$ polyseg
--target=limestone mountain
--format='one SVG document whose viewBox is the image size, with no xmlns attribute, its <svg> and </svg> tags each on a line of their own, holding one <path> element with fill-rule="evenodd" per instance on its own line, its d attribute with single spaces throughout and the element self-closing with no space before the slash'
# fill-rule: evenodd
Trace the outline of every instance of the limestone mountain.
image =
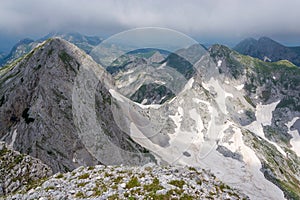
<svg viewBox="0 0 300 200">
<path fill-rule="evenodd" d="M 52 168 L 54 172 L 62 172 L 69 171 L 77 167 L 84 165 L 93 165 L 103 163 L 109 164 L 142 163 L 149 161 L 138 153 L 145 152 L 146 150 L 131 140 L 128 135 L 118 128 L 112 119 L 112 114 L 110 110 L 110 95 L 105 85 L 110 83 L 108 74 L 103 69 L 81 50 L 74 45 L 60 39 L 50 39 L 38 46 L 23 58 L 5 67 L 1 68 L 0 75 L 0 136 L 1 140 L 9 144 L 16 150 L 22 153 L 30 155 L 39 159 Z M 85 119 L 84 112 L 80 112 L 76 122 L 73 118 L 74 113 L 78 112 L 72 106 L 75 101 L 75 94 L 79 102 L 84 94 L 78 93 L 73 88 L 75 84 L 83 84 L 80 79 L 79 73 L 84 76 L 90 73 L 90 80 L 95 76 L 92 70 L 98 70 L 102 77 L 100 82 L 96 81 L 95 89 L 98 93 L 90 100 L 97 103 L 97 128 L 96 132 L 101 139 L 94 142 L 94 138 L 85 138 L 84 130 L 80 130 L 76 124 Z M 97 155 L 90 152 L 92 148 L 97 148 Z M 124 152 L 118 151 L 118 147 L 122 147 Z M 86 145 L 92 145 L 87 149 Z"/>
<path fill-rule="evenodd" d="M 160 54 L 154 53 L 150 57 L 127 55 L 116 62 L 116 66 L 123 66 L 122 70 L 116 70 L 110 74 L 79 48 L 61 39 L 51 39 L 39 45 L 22 59 L 16 61 L 0 70 L 0 139 L 22 153 L 28 154 L 39 159 L 52 168 L 54 172 L 70 171 L 82 165 L 110 164 L 142 165 L 151 161 L 161 165 L 183 165 L 208 170 L 230 187 L 238 189 L 251 199 L 300 199 L 300 154 L 299 150 L 300 108 L 300 68 L 288 61 L 268 62 L 240 54 L 222 45 L 214 45 L 206 53 L 196 46 L 178 51 L 178 57 L 170 53 L 162 62 Z M 160 89 L 164 92 L 175 91 L 168 101 L 161 101 L 151 98 L 160 95 Z M 34 195 L 48 195 L 46 185 L 39 189 Z M 142 105 L 145 98 L 151 100 L 148 105 Z M 155 55 L 150 65 L 149 58 Z M 135 103 L 130 97 L 138 99 Z M 54 178 L 47 183 L 58 180 Z M 149 76 L 149 82 L 144 82 Z M 179 84 L 174 90 L 174 84 Z M 61 182 L 64 186 L 69 183 Z"/>
<path fill-rule="evenodd" d="M 243 191 L 252 199 L 262 198 L 269 199 L 295 199 L 299 198 L 299 183 L 300 164 L 298 147 L 299 129 L 299 91 L 300 69 L 288 61 L 279 61 L 275 63 L 264 62 L 248 56 L 244 56 L 221 45 L 214 45 L 209 49 L 209 53 L 203 56 L 194 66 L 196 73 L 186 82 L 183 90 L 177 94 L 175 98 L 160 105 L 152 105 L 146 106 L 133 103 L 117 91 L 110 90 L 115 104 L 118 105 L 118 111 L 114 113 L 116 117 L 129 133 L 135 142 L 140 144 L 155 154 L 157 160 L 163 163 L 181 164 L 209 169 L 219 178 L 226 183 Z"/>
<path fill-rule="evenodd" d="M 275 62 L 281 60 L 288 60 L 298 66 L 300 66 L 300 56 L 298 48 L 287 47 L 267 37 L 262 37 L 257 40 L 253 39 L 254 38 L 249 38 L 242 41 L 234 47 L 235 50 L 242 54 L 251 56 L 266 61 L 270 61 Z"/>
</svg>

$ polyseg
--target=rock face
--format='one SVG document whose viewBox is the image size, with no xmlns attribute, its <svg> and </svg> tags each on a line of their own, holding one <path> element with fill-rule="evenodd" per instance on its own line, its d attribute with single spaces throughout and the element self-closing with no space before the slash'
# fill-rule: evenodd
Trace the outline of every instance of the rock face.
<svg viewBox="0 0 300 200">
<path fill-rule="evenodd" d="M 239 54 L 221 45 L 213 45 L 206 54 L 196 46 L 178 51 L 179 58 L 171 54 L 162 62 L 149 65 L 147 59 L 139 57 L 124 61 L 123 71 L 117 70 L 112 73 L 116 80 L 82 51 L 73 45 L 61 39 L 53 39 L 42 44 L 21 60 L 15 62 L 0 70 L 0 138 L 16 150 L 36 157 L 52 168 L 55 173 L 69 171 L 82 165 L 113 164 L 143 165 L 148 162 L 155 161 L 160 164 L 181 165 L 209 170 L 219 179 L 231 187 L 239 189 L 252 199 L 300 199 L 300 153 L 299 149 L 300 89 L 300 69 L 288 61 L 280 61 L 272 63 Z M 157 101 L 159 105 L 144 105 L 134 102 L 128 98 L 134 93 L 139 102 L 146 97 L 154 102 L 152 97 L 160 95 L 159 100 L 164 96 L 159 93 L 159 83 L 174 93 L 167 102 Z M 52 181 L 31 198 L 48 195 L 47 191 L 54 187 Z M 123 198 L 126 192 L 122 193 L 120 188 L 132 181 L 128 180 L 112 189 Z M 69 188 L 67 193 L 56 191 L 54 195 L 65 196 L 78 194 Z M 80 190 L 78 197 L 92 196 L 94 192 L 84 193 Z M 62 188 L 68 188 L 69 183 L 61 180 Z M 227 198 L 213 189 L 212 193 L 218 193 L 217 198 Z M 157 194 L 167 195 L 168 191 L 161 189 Z M 193 195 L 193 187 L 187 186 Z M 178 79 L 171 82 L 176 74 Z M 148 76 L 150 82 L 144 82 Z M 151 179 L 154 185 L 158 181 Z M 156 177 L 163 182 L 164 178 Z M 145 84 L 146 93 L 142 88 Z M 135 173 L 140 173 L 137 167 Z M 104 181 L 110 181 L 110 176 Z M 165 184 L 165 189 L 171 184 Z M 138 184 L 135 178 L 133 183 Z"/>
<path fill-rule="evenodd" d="M 114 103 L 118 105 L 118 112 L 114 113 L 134 140 L 154 153 L 161 163 L 182 164 L 209 169 L 220 179 L 231 186 L 239 188 L 253 199 L 261 198 L 280 199 L 286 198 L 295 199 L 299 198 L 300 165 L 299 154 L 297 150 L 297 136 L 292 136 L 291 131 L 295 131 L 299 134 L 295 129 L 299 113 L 299 91 L 300 69 L 288 61 L 280 61 L 276 63 L 268 63 L 249 57 L 241 55 L 221 45 L 215 45 L 209 49 L 209 54 L 203 56 L 194 66 L 196 72 L 186 83 L 183 90 L 171 100 L 161 105 L 152 105 L 146 106 L 133 103 L 116 91 L 112 91 Z"/>
<path fill-rule="evenodd" d="M 263 37 L 257 40 L 256 40 L 252 38 L 249 38 L 242 41 L 237 45 L 233 48 L 237 51 L 242 54 L 251 56 L 266 61 L 271 61 L 273 62 L 281 60 L 288 60 L 298 66 L 300 66 L 300 59 L 299 48 L 295 48 L 287 47 L 271 39 L 266 37 Z"/>
<path fill-rule="evenodd" d="M 214 175 L 207 171 L 199 169 L 185 167 L 177 167 L 148 165 L 141 167 L 107 166 L 98 165 L 98 166 L 86 168 L 81 167 L 71 172 L 64 174 L 56 174 L 40 184 L 39 188 L 33 188 L 24 194 L 24 192 L 7 197 L 7 199 L 84 199 L 126 199 L 130 198 L 139 199 L 227 199 L 231 200 L 244 199 L 248 199 L 248 197 L 237 190 L 231 188 L 227 185 L 219 181 Z"/>
<path fill-rule="evenodd" d="M 31 184 L 32 185 L 36 182 L 51 175 L 52 175 L 52 171 L 48 166 L 44 164 L 39 160 L 30 156 L 22 154 L 11 149 L 4 142 L 0 142 L 0 196 L 7 195 L 18 190 L 23 189 L 27 186 Z"/>
<path fill-rule="evenodd" d="M 79 112 L 78 121 L 73 120 L 73 115 L 79 111 L 72 107 L 76 99 L 80 102 L 83 94 L 78 90 L 73 89 L 75 84 L 84 84 L 88 79 L 80 79 L 79 73 L 82 75 L 91 74 L 89 78 L 96 76 L 91 71 L 97 69 L 100 73 L 105 71 L 82 51 L 75 46 L 61 39 L 53 39 L 45 42 L 29 53 L 25 58 L 6 67 L 1 69 L 0 86 L 0 96 L 1 101 L 0 106 L 0 138 L 7 143 L 13 148 L 21 152 L 40 159 L 46 164 L 51 167 L 54 172 L 63 172 L 68 171 L 83 165 L 93 165 L 101 163 L 109 164 L 130 163 L 135 163 L 135 159 L 129 155 L 131 152 L 137 160 L 140 157 L 139 152 L 147 151 L 130 140 L 128 135 L 122 132 L 114 122 L 109 109 L 110 95 L 103 82 L 109 83 L 109 77 L 106 79 L 104 74 L 101 82 L 96 82 L 95 88 L 99 93 L 93 98 L 88 98 L 93 102 L 98 102 L 97 109 L 98 128 L 95 133 L 99 134 L 101 141 L 95 140 L 90 134 L 86 139 L 86 130 L 82 130 L 76 123 L 83 119 L 84 112 Z M 118 147 L 122 147 L 123 153 L 119 153 Z M 95 147 L 98 150 L 95 156 Z M 88 104 L 86 110 L 90 109 Z M 110 149 L 115 146 L 115 150 Z M 138 163 L 143 163 L 140 159 Z M 85 147 L 90 144 L 89 148 Z M 86 71 L 81 73 L 81 70 Z"/>
</svg>

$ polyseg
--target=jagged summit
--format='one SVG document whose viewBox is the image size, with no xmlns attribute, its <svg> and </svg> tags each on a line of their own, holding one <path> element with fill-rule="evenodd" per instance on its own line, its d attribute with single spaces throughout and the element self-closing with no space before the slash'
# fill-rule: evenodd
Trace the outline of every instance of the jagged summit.
<svg viewBox="0 0 300 200">
<path fill-rule="evenodd" d="M 83 83 L 89 80 L 79 80 L 79 75 L 83 76 L 89 74 L 90 79 L 95 78 L 95 71 L 102 73 L 101 80 L 95 82 L 93 87 L 99 92 L 95 97 L 94 101 L 101 103 L 96 106 L 99 123 L 99 134 L 104 133 L 101 127 L 105 125 L 105 131 L 110 133 L 109 137 L 106 136 L 107 152 L 111 144 L 122 146 L 124 150 L 128 150 L 132 152 L 137 152 L 137 158 L 139 151 L 146 151 L 138 145 L 130 141 L 128 135 L 124 134 L 113 121 L 109 105 L 109 101 L 103 102 L 106 99 L 110 99 L 110 95 L 106 86 L 111 84 L 110 76 L 96 63 L 92 59 L 76 46 L 60 38 L 54 38 L 46 41 L 32 51 L 19 61 L 1 69 L 0 86 L 0 97 L 1 101 L 0 108 L 0 138 L 8 143 L 12 144 L 13 148 L 23 153 L 31 155 L 38 158 L 51 167 L 54 172 L 61 171 L 68 171 L 82 165 L 92 165 L 101 163 L 116 164 L 120 162 L 135 162 L 128 156 L 115 150 L 110 154 L 105 154 L 106 151 L 100 152 L 95 158 L 86 147 L 88 141 L 83 139 L 84 135 L 76 127 L 77 121 L 73 117 L 76 108 L 74 108 L 74 95 L 81 99 L 81 94 L 74 94 L 74 85 Z M 99 145 L 106 146 L 99 141 Z"/>
<path fill-rule="evenodd" d="M 251 198 L 281 199 L 285 197 L 296 200 L 299 196 L 300 175 L 299 146 L 299 111 L 300 69 L 287 61 L 271 62 L 264 62 L 258 59 L 242 55 L 222 45 L 214 45 L 191 66 L 191 63 L 180 67 L 180 63 L 188 63 L 181 59 L 168 59 L 153 66 L 153 71 L 147 74 L 153 77 L 155 69 L 161 70 L 155 75 L 165 79 L 176 72 L 189 72 L 190 67 L 196 69 L 182 80 L 176 79 L 175 83 L 183 84 L 176 96 L 170 94 L 171 100 L 162 102 L 152 98 L 159 95 L 158 100 L 163 100 L 165 94 L 159 84 L 168 85 L 161 81 L 146 85 L 139 84 L 145 76 L 143 65 L 148 63 L 147 59 L 141 58 L 125 67 L 119 77 L 112 77 L 86 53 L 75 46 L 61 39 L 54 38 L 42 43 L 23 58 L 0 70 L 0 138 L 19 152 L 38 158 L 57 172 L 70 171 L 82 165 L 107 164 L 142 165 L 149 162 L 164 164 L 193 166 L 210 170 L 216 177 L 230 186 L 241 190 Z M 122 86 L 139 89 L 135 96 L 139 101 L 134 102 L 121 93 Z M 182 49 L 182 56 L 188 56 L 196 52 L 198 48 Z M 156 105 L 145 105 L 143 97 L 162 104 Z M 167 65 L 171 64 L 169 74 L 164 71 Z M 148 98 L 148 94 L 148 90 L 152 95 Z"/>
</svg>

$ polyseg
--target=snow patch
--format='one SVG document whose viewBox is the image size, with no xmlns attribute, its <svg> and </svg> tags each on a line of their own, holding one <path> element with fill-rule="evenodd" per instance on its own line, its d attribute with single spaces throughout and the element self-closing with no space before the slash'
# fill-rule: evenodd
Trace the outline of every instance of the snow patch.
<svg viewBox="0 0 300 200">
<path fill-rule="evenodd" d="M 300 156 L 300 137 L 299 133 L 297 129 L 292 131 L 291 129 L 290 131 L 290 129 L 298 119 L 300 119 L 299 117 L 295 117 L 292 121 L 288 122 L 286 125 L 288 128 L 289 129 L 288 132 L 292 137 L 292 140 L 291 138 L 290 143 L 292 146 L 291 150 L 292 150 L 296 153 L 299 158 Z"/>
<path fill-rule="evenodd" d="M 243 114 L 244 112 L 244 110 L 240 110 L 239 109 L 238 114 Z"/>
<path fill-rule="evenodd" d="M 222 60 L 220 60 L 217 62 L 217 66 L 220 67 L 222 63 Z"/>
<path fill-rule="evenodd" d="M 192 88 L 194 82 L 194 78 L 193 78 L 189 79 L 189 80 L 185 85 L 183 90 L 181 91 L 182 93 Z"/>
<path fill-rule="evenodd" d="M 239 85 L 235 86 L 236 89 L 238 90 L 242 90 L 244 88 L 244 84 Z"/>
<path fill-rule="evenodd" d="M 15 129 L 12 135 L 12 140 L 10 144 L 8 146 L 12 148 L 13 148 L 13 146 L 17 136 L 17 129 Z"/>
<path fill-rule="evenodd" d="M 167 63 L 165 61 L 164 63 L 160 65 L 157 69 L 163 69 L 165 67 Z"/>
<path fill-rule="evenodd" d="M 234 134 L 228 142 L 229 143 L 222 143 L 222 145 L 226 147 L 233 152 L 237 152 L 241 154 L 243 158 L 243 160 L 246 165 L 242 166 L 243 170 L 240 170 L 237 168 L 234 174 L 227 174 L 225 173 L 232 170 L 225 168 L 232 168 L 237 167 L 232 164 L 228 165 L 230 166 L 222 165 L 225 169 L 224 172 L 224 176 L 220 179 L 225 182 L 232 183 L 232 184 L 243 188 L 250 197 L 250 199 L 258 199 L 258 196 L 261 200 L 261 195 L 257 196 L 259 194 L 256 192 L 265 192 L 270 199 L 284 199 L 283 192 L 275 185 L 265 179 L 263 173 L 259 170 L 262 168 L 261 163 L 259 159 L 251 148 L 244 144 L 243 135 L 240 128 L 235 127 L 233 123 L 228 123 L 233 129 Z M 239 177 L 244 177 L 242 182 L 234 182 Z M 235 160 L 231 162 L 236 162 Z"/>
<path fill-rule="evenodd" d="M 210 105 L 211 104 L 207 101 L 201 100 L 197 98 L 192 98 L 192 99 L 194 102 L 200 104 L 198 103 L 202 103 L 206 105 Z"/>
<path fill-rule="evenodd" d="M 266 105 L 262 105 L 261 103 L 257 104 L 256 109 L 255 115 L 256 117 L 256 121 L 252 122 L 250 125 L 246 126 L 245 127 L 245 128 L 259 136 L 271 144 L 272 144 L 276 147 L 279 152 L 285 156 L 286 156 L 286 153 L 285 152 L 277 143 L 273 142 L 266 138 L 263 130 L 263 126 L 271 125 L 272 121 L 272 113 L 275 109 L 277 105 L 280 101 L 279 101 Z"/>
<path fill-rule="evenodd" d="M 206 83 L 202 83 L 203 86 L 206 90 L 211 91 L 211 87 L 215 93 L 216 91 L 216 95 L 215 99 L 219 106 L 219 107 L 224 114 L 228 114 L 229 112 L 227 111 L 226 104 L 226 97 L 232 97 L 233 99 L 233 94 L 227 92 L 223 89 L 219 83 L 219 81 L 213 78 L 212 78 Z"/>
<path fill-rule="evenodd" d="M 113 97 L 120 102 L 124 103 L 123 97 L 124 99 L 124 97 L 114 90 L 112 89 L 109 90 L 109 91 L 112 96 Z"/>
<path fill-rule="evenodd" d="M 166 82 L 158 80 L 156 80 L 153 82 L 161 85 L 165 85 L 166 83 Z"/>
<path fill-rule="evenodd" d="M 140 103 L 143 105 L 146 103 L 147 103 L 147 99 L 145 99 Z"/>
<path fill-rule="evenodd" d="M 261 103 L 257 104 L 256 108 L 256 112 L 255 114 L 257 121 L 258 121 L 264 126 L 271 125 L 272 121 L 272 113 L 275 109 L 277 105 L 280 101 L 279 101 L 266 105 L 262 105 Z"/>
</svg>

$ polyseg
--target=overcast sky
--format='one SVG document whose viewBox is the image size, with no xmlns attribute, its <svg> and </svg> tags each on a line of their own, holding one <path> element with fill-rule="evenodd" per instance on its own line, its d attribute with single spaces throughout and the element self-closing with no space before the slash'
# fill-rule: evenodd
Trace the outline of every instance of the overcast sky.
<svg viewBox="0 0 300 200">
<path fill-rule="evenodd" d="M 9 0 L 0 0 L 0 43 L 3 49 L 11 42 L 15 42 L 14 40 L 26 37 L 38 38 L 52 31 L 74 31 L 91 35 L 99 35 L 105 37 L 123 30 L 131 28 L 149 26 L 154 26 L 171 28 L 182 32 L 198 40 L 202 43 L 220 43 L 232 45 L 247 37 L 251 37 L 268 36 L 280 42 L 290 45 L 300 45 L 300 0 L 189 0 L 159 0 L 155 1 L 125 0 L 113 0 L 109 1 L 99 0 Z"/>
</svg>

